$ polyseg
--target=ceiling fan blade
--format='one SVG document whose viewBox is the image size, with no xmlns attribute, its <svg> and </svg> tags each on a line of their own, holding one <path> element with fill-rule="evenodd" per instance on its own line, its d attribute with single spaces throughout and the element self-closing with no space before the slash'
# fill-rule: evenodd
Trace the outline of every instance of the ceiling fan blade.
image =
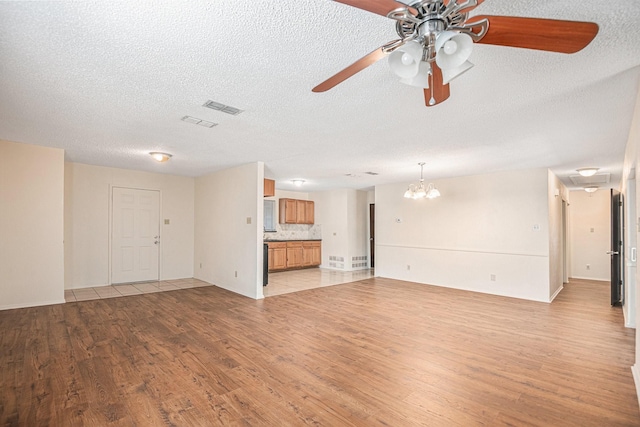
<svg viewBox="0 0 640 427">
<path fill-rule="evenodd" d="M 474 16 L 464 26 L 473 28 L 473 23 L 486 18 L 489 22 L 489 27 L 487 32 L 477 43 L 515 47 L 563 53 L 575 53 L 587 46 L 595 37 L 599 28 L 597 24 L 590 22 L 571 21 L 535 18 L 530 18 L 503 16 Z"/>
<path fill-rule="evenodd" d="M 406 5 L 397 2 L 393 0 L 334 0 L 337 2 L 352 6 L 357 8 L 381 15 L 386 16 L 390 12 L 401 7 L 406 7 Z"/>
<path fill-rule="evenodd" d="M 428 108 L 434 106 L 448 99 L 450 95 L 450 91 L 449 84 L 443 84 L 443 75 L 441 70 L 434 61 L 431 64 L 431 68 L 432 72 L 429 78 L 429 87 L 424 89 L 425 104 Z"/>
<path fill-rule="evenodd" d="M 371 65 L 383 58 L 388 54 L 383 49 L 383 47 L 380 47 L 339 72 L 312 89 L 313 92 L 323 92 L 328 90 Z"/>
</svg>

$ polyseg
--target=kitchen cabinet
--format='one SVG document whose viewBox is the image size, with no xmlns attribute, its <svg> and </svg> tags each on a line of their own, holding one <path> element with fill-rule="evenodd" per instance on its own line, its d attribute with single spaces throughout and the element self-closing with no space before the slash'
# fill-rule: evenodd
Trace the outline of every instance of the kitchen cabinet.
<svg viewBox="0 0 640 427">
<path fill-rule="evenodd" d="M 314 216 L 314 201 L 281 198 L 279 201 L 279 222 L 282 224 L 314 224 L 315 217 Z"/>
<path fill-rule="evenodd" d="M 264 197 L 271 197 L 275 196 L 275 181 L 270 179 L 265 178 L 264 181 Z"/>
<path fill-rule="evenodd" d="M 321 245 L 320 241 L 303 241 L 303 266 L 316 266 L 321 264 Z"/>
<path fill-rule="evenodd" d="M 282 270 L 286 268 L 287 250 L 286 246 L 286 242 L 267 242 L 268 246 L 268 270 L 271 271 Z"/>
<path fill-rule="evenodd" d="M 296 199 L 279 199 L 279 222 L 286 224 L 296 224 L 297 222 Z"/>
<path fill-rule="evenodd" d="M 269 272 L 282 270 L 315 267 L 321 264 L 321 241 L 296 241 L 278 241 L 280 242 L 267 241 L 268 249 L 268 268 Z"/>
<path fill-rule="evenodd" d="M 312 201 L 306 201 L 305 206 L 305 218 L 304 223 L 307 224 L 314 224 L 314 202 Z"/>
<path fill-rule="evenodd" d="M 285 244 L 287 245 L 286 249 L 287 257 L 286 264 L 286 268 L 297 268 L 303 266 L 303 241 L 290 241 Z"/>
</svg>

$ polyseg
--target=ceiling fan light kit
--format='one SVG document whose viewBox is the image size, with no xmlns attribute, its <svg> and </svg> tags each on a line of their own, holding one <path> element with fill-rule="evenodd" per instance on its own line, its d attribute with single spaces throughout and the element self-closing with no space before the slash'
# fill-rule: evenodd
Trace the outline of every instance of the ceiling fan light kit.
<svg viewBox="0 0 640 427">
<path fill-rule="evenodd" d="M 330 89 L 388 55 L 390 67 L 402 83 L 423 88 L 426 106 L 435 106 L 450 97 L 449 82 L 473 67 L 469 59 L 474 43 L 488 44 L 563 53 L 574 53 L 586 47 L 595 37 L 598 31 L 598 24 L 585 22 L 503 16 L 479 16 L 469 17 L 469 13 L 485 0 L 335 0 L 341 3 L 387 17 L 396 21 L 396 31 L 401 39 L 392 41 L 377 49 L 313 88 L 313 92 L 323 92 Z"/>
</svg>

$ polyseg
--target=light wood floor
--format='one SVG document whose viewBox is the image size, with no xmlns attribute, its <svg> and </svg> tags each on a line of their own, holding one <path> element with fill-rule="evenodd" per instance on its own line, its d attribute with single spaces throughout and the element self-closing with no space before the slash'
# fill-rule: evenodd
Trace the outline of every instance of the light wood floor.
<svg viewBox="0 0 640 427">
<path fill-rule="evenodd" d="M 579 281 L 569 284 L 551 305 L 377 278 L 283 295 L 254 301 L 211 286 L 174 291 L 0 312 L 0 426 L 104 426 L 207 426 L 218 425 L 253 426 L 319 425 L 330 426 L 474 426 L 640 426 L 638 407 L 630 366 L 634 363 L 634 331 L 623 327 L 621 309 L 609 307 L 607 286 Z"/>
</svg>

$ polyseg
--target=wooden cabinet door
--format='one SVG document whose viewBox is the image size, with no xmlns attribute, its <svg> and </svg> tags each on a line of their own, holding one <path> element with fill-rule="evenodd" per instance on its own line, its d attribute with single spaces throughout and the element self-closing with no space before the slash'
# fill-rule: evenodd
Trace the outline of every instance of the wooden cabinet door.
<svg viewBox="0 0 640 427">
<path fill-rule="evenodd" d="M 320 242 L 317 242 L 317 244 L 313 246 L 312 251 L 311 261 L 311 265 L 318 265 L 318 267 L 321 263 L 321 247 Z"/>
<path fill-rule="evenodd" d="M 303 246 L 303 266 L 311 266 L 312 264 L 312 255 L 313 255 L 312 251 L 312 247 L 310 246 L 305 242 Z"/>
<path fill-rule="evenodd" d="M 299 224 L 303 224 L 305 223 L 306 201 L 302 200 L 295 200 L 296 204 L 296 223 Z"/>
<path fill-rule="evenodd" d="M 269 271 L 273 270 L 274 260 L 274 249 L 270 248 L 268 250 L 268 269 Z"/>
<path fill-rule="evenodd" d="M 285 198 L 279 200 L 279 222 L 287 224 L 295 224 L 297 220 L 296 203 L 296 199 L 283 199 Z"/>
<path fill-rule="evenodd" d="M 270 197 L 275 196 L 275 181 L 270 179 L 269 179 L 264 178 L 264 197 Z"/>
<path fill-rule="evenodd" d="M 304 223 L 307 224 L 314 224 L 314 202 L 312 201 L 306 201 L 305 206 L 305 218 Z"/>
<path fill-rule="evenodd" d="M 303 245 L 302 241 L 291 241 L 287 243 L 287 249 L 286 247 L 287 256 L 286 267 L 289 268 L 301 267 L 303 264 Z"/>
<path fill-rule="evenodd" d="M 273 263 L 272 270 L 279 270 L 287 268 L 286 262 L 287 258 L 287 252 L 286 248 L 277 248 L 273 250 Z"/>
</svg>

